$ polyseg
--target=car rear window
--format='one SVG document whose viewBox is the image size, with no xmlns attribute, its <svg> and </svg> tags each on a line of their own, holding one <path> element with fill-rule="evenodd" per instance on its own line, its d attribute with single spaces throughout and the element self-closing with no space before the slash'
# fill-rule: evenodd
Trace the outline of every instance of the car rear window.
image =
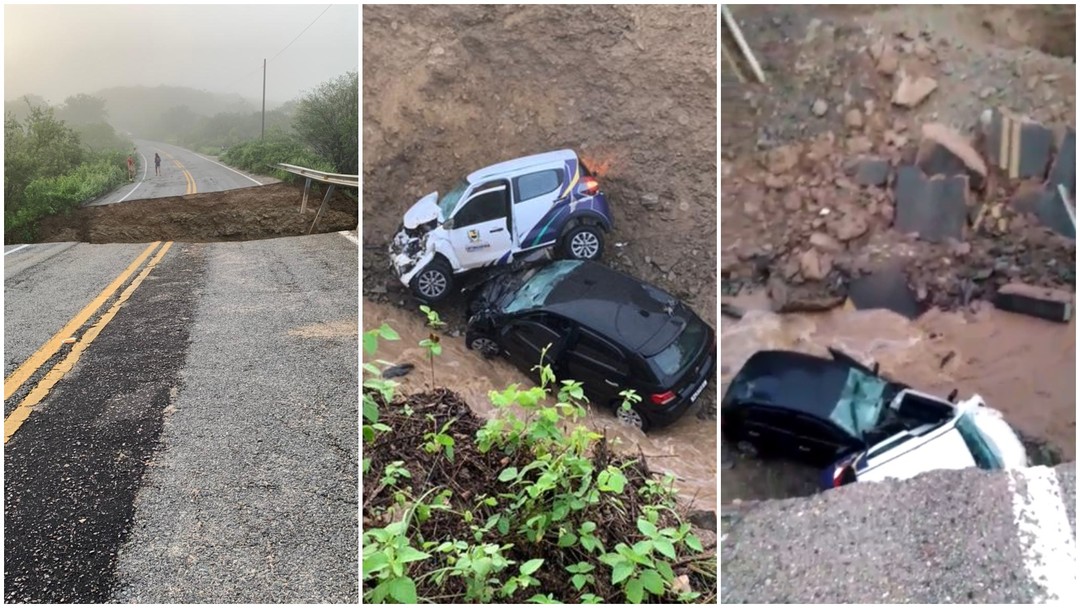
<svg viewBox="0 0 1080 608">
<path fill-rule="evenodd" d="M 707 335 L 704 323 L 695 316 L 686 325 L 683 330 L 669 346 L 650 358 L 666 377 L 675 376 L 689 364 L 700 349 Z"/>
<path fill-rule="evenodd" d="M 976 424 L 971 418 L 971 414 L 965 413 L 958 418 L 956 425 L 957 430 L 971 453 L 976 464 L 980 469 L 993 470 L 1005 468 L 1002 461 L 982 434 Z"/>
<path fill-rule="evenodd" d="M 867 374 L 860 369 L 851 368 L 836 406 L 830 415 L 830 419 L 855 437 L 861 438 L 867 432 L 873 429 L 878 423 L 885 405 L 883 395 L 888 383 L 884 379 Z"/>
<path fill-rule="evenodd" d="M 581 260 L 565 260 L 552 263 L 537 271 L 534 275 L 527 279 L 510 301 L 506 304 L 503 310 L 507 314 L 535 307 L 545 302 L 548 296 L 563 279 L 581 265 Z"/>
</svg>

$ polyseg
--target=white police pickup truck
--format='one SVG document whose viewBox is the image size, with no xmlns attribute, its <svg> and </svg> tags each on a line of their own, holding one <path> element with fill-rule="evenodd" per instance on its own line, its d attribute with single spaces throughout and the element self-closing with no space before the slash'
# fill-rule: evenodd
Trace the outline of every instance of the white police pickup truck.
<svg viewBox="0 0 1080 608">
<path fill-rule="evenodd" d="M 572 150 L 560 150 L 502 162 L 473 172 L 440 197 L 438 191 L 425 195 L 405 213 L 402 227 L 390 243 L 389 252 L 396 276 L 418 297 L 429 302 L 439 301 L 450 294 L 456 276 L 469 271 L 503 265 L 557 248 L 565 258 L 596 260 L 603 254 L 605 235 L 613 225 L 605 194 L 600 191 L 598 180 Z"/>
</svg>

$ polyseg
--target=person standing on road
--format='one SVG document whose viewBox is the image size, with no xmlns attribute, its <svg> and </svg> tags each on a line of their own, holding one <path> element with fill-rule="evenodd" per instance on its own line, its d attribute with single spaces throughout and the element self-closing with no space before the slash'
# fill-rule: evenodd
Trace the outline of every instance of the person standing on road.
<svg viewBox="0 0 1080 608">
<path fill-rule="evenodd" d="M 129 181 L 133 182 L 135 175 L 135 162 L 132 155 L 130 153 L 127 158 L 127 167 L 128 171 Z"/>
<path fill-rule="evenodd" d="M 159 153 L 155 152 L 154 160 L 155 162 L 155 175 L 160 175 L 160 171 L 161 159 Z"/>
</svg>

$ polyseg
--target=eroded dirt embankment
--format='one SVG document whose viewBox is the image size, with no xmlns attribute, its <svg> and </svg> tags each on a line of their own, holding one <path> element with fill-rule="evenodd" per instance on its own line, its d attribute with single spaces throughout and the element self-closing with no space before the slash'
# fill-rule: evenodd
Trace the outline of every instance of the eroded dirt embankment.
<svg viewBox="0 0 1080 608">
<path fill-rule="evenodd" d="M 163 240 L 191 242 L 236 241 L 303 235 L 310 229 L 321 200 L 314 192 L 309 197 L 307 213 L 300 214 L 303 187 L 278 183 L 270 185 L 190 195 L 128 201 L 107 205 L 84 207 L 67 214 L 43 219 L 39 226 L 39 242 L 73 241 L 95 243 L 149 242 Z M 336 190 L 314 229 L 319 233 L 356 229 L 358 220 L 358 203 Z"/>
</svg>

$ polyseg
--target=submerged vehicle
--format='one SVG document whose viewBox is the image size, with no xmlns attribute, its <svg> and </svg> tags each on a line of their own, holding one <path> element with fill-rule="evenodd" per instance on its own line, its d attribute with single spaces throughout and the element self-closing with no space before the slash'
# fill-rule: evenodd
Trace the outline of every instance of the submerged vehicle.
<svg viewBox="0 0 1080 608">
<path fill-rule="evenodd" d="M 714 374 L 716 363 L 716 333 L 697 314 L 675 297 L 655 287 L 595 262 L 579 260 L 560 260 L 538 267 L 494 277 L 482 286 L 472 300 L 466 334 L 467 347 L 488 356 L 504 355 L 522 370 L 530 374 L 541 361 L 552 366 L 556 377 L 580 381 L 591 402 L 614 410 L 619 421 L 646 430 L 670 424 L 681 416 L 697 401 Z M 628 409 L 622 407 L 621 392 L 632 388 L 642 399 Z"/>
<path fill-rule="evenodd" d="M 612 229 L 613 223 L 605 194 L 600 189 L 599 182 L 573 150 L 560 150 L 503 162 L 472 172 L 440 197 L 438 192 L 431 192 L 420 199 L 405 213 L 402 226 L 391 242 L 389 252 L 395 274 L 416 296 L 429 302 L 439 301 L 450 294 L 457 276 L 469 271 L 506 265 L 518 260 L 542 259 L 554 245 L 565 258 L 595 260 L 602 256 L 606 233 Z"/>
<path fill-rule="evenodd" d="M 945 400 L 887 379 L 842 352 L 831 349 L 832 360 L 792 351 L 766 350 L 753 354 L 734 378 L 723 396 L 720 411 L 723 438 L 738 445 L 741 450 L 762 456 L 780 456 L 827 468 L 822 472 L 821 485 L 829 489 L 857 481 L 909 478 L 931 470 L 968 468 L 1005 469 L 1027 466 L 1027 453 L 1019 437 L 1000 415 L 977 395 L 955 404 L 956 390 Z"/>
</svg>

